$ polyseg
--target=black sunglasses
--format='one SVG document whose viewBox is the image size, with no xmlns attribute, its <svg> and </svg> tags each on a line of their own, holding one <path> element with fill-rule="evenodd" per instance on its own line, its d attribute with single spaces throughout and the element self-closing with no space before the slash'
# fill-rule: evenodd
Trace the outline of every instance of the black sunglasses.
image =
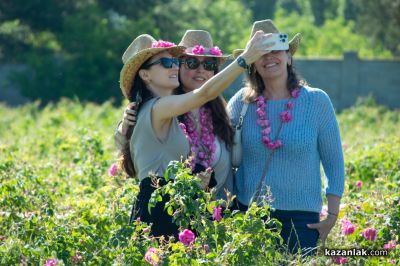
<svg viewBox="0 0 400 266">
<path fill-rule="evenodd" d="M 178 68 L 180 65 L 180 63 L 178 58 L 171 58 L 163 57 L 153 62 L 149 63 L 144 66 L 144 68 L 148 68 L 152 66 L 157 64 L 161 64 L 164 68 L 169 69 L 173 67 L 173 65 L 176 65 Z"/>
<path fill-rule="evenodd" d="M 203 68 L 208 71 L 217 71 L 218 69 L 218 65 L 217 60 L 211 58 L 207 59 L 203 60 L 205 61 L 200 62 L 198 58 L 194 57 L 189 57 L 187 58 L 181 59 L 181 64 L 184 64 L 187 68 L 192 70 L 196 69 L 200 67 L 200 65 L 203 65 Z"/>
</svg>

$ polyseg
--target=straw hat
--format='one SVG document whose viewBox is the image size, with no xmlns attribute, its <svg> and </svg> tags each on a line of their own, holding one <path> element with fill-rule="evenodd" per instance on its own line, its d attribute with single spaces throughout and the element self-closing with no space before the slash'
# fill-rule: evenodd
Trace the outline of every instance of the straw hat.
<svg viewBox="0 0 400 266">
<path fill-rule="evenodd" d="M 280 33 L 280 32 L 273 23 L 273 21 L 269 19 L 265 20 L 259 21 L 254 22 L 251 33 L 250 38 L 258 31 L 261 30 L 265 33 Z M 301 35 L 302 34 L 298 33 L 289 41 L 289 50 L 293 56 L 296 51 L 300 43 L 301 39 Z M 235 49 L 233 52 L 233 57 L 235 58 L 239 56 L 244 50 L 245 49 Z"/>
<path fill-rule="evenodd" d="M 163 41 L 157 41 L 151 36 L 147 34 L 143 34 L 134 39 L 122 56 L 122 60 L 124 64 L 120 74 L 120 86 L 125 97 L 129 97 L 128 96 L 133 84 L 135 75 L 143 63 L 153 56 L 161 52 L 166 51 L 170 52 L 172 56 L 179 56 L 183 51 L 185 47 L 179 46 L 169 42 Z"/>
<path fill-rule="evenodd" d="M 217 47 L 219 46 L 214 46 L 212 38 L 208 31 L 200 30 L 187 30 L 178 45 L 186 47 L 184 54 L 192 56 L 201 56 L 214 57 L 218 58 L 222 62 L 231 56 L 222 54 L 222 51 Z"/>
</svg>

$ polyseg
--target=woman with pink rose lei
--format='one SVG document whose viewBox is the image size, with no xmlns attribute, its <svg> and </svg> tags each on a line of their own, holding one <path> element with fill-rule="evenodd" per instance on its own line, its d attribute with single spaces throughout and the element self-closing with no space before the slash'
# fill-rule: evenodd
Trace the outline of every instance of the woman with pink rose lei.
<svg viewBox="0 0 400 266">
<path fill-rule="evenodd" d="M 164 204 L 170 199 L 164 199 L 153 208 L 149 214 L 148 205 L 151 194 L 154 190 L 150 176 L 156 176 L 160 185 L 165 185 L 164 173 L 170 161 L 177 160 L 193 156 L 192 170 L 196 172 L 196 163 L 201 164 L 204 169 L 213 167 L 216 161 L 225 151 L 224 145 L 215 144 L 215 132 L 224 133 L 226 129 L 215 129 L 211 117 L 212 105 L 205 109 L 200 107 L 214 99 L 243 71 L 235 60 L 222 71 L 215 75 L 217 61 L 221 55 L 220 51 L 215 47 L 201 47 L 200 44 L 187 47 L 183 63 L 191 75 L 187 74 L 188 82 L 192 87 L 181 94 L 173 95 L 173 93 L 180 84 L 178 79 L 179 63 L 178 57 L 182 54 L 184 47 L 163 41 L 156 41 L 150 36 L 146 34 L 138 37 L 132 42 L 125 52 L 122 58 L 124 63 L 121 73 L 120 84 L 123 93 L 128 100 L 136 103 L 135 109 L 137 113 L 136 125 L 134 129 L 127 127 L 126 134 L 129 145 L 122 144 L 123 159 L 122 163 L 128 175 L 139 178 L 140 184 L 140 189 L 133 215 L 144 222 L 152 223 L 151 233 L 155 236 L 177 236 L 178 228 L 172 221 L 172 217 L 164 210 Z M 249 62 L 254 62 L 264 54 L 268 52 L 267 48 L 273 45 L 269 40 L 270 36 L 259 31 L 249 41 L 243 55 Z M 210 54 L 217 58 L 210 59 L 193 57 L 199 55 L 204 56 Z M 207 187 L 210 177 L 205 176 L 203 185 Z M 220 168 L 220 172 L 229 171 L 229 166 Z M 201 108 L 195 113 L 187 113 L 197 108 Z M 203 128 L 198 128 L 197 116 Z M 229 138 L 221 138 L 225 143 L 229 143 Z M 183 116 L 180 121 L 177 119 Z M 123 122 L 120 127 L 124 126 Z"/>
<path fill-rule="evenodd" d="M 190 143 L 193 160 L 191 161 L 194 174 L 201 172 L 208 168 L 212 168 L 210 179 L 208 186 L 210 188 L 215 188 L 218 198 L 225 197 L 225 189 L 232 190 L 232 183 L 233 173 L 230 160 L 230 151 L 233 141 L 233 132 L 226 109 L 226 103 L 222 95 L 208 102 L 199 108 L 194 109 L 178 117 L 178 120 Z M 173 92 L 176 94 L 181 94 L 192 91 L 200 87 L 208 80 L 218 73 L 220 65 L 225 62 L 229 56 L 222 53 L 218 46 L 214 46 L 212 38 L 209 32 L 202 30 L 187 30 L 181 40 L 179 45 L 186 47 L 185 51 L 180 57 L 180 67 L 179 74 L 180 86 Z M 118 127 L 115 133 L 115 137 L 118 149 L 122 154 L 128 145 L 129 136 L 127 128 L 134 128 L 136 117 L 134 107 L 136 103 L 130 102 L 127 107 L 124 114 L 124 118 Z"/>
<path fill-rule="evenodd" d="M 301 250 L 303 254 L 312 254 L 316 249 L 318 237 L 323 245 L 328 234 L 336 222 L 339 211 L 340 200 L 344 189 L 344 166 L 339 129 L 334 110 L 328 95 L 322 90 L 308 87 L 305 82 L 298 78 L 293 68 L 293 57 L 300 43 L 300 33 L 289 42 L 289 50 L 274 50 L 252 63 L 242 59 L 240 53 L 244 50 L 235 50 L 233 54 L 236 60 L 244 61 L 243 66 L 248 69 L 246 74 L 247 84 L 232 97 L 227 105 L 232 124 L 237 125 L 245 104 L 248 108 L 243 117 L 242 130 L 242 160 L 235 175 L 234 193 L 237 197 L 237 208 L 244 210 L 253 202 L 260 204 L 267 202 L 272 208 L 271 217 L 276 218 L 282 223 L 281 235 L 290 253 Z M 328 217 L 320 223 L 319 214 L 322 208 L 322 184 L 320 170 L 321 161 L 326 175 L 325 192 L 328 203 Z M 258 29 L 270 33 L 280 33 L 271 20 L 254 22 L 251 37 Z"/>
</svg>

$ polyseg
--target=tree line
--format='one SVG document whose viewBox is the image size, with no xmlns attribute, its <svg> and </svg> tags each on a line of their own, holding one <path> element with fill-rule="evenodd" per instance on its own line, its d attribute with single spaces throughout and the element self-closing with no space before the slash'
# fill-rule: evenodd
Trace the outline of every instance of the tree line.
<svg viewBox="0 0 400 266">
<path fill-rule="evenodd" d="M 298 52 L 299 56 L 341 56 L 344 50 L 356 50 L 361 57 L 391 58 L 400 56 L 400 0 L 305 0 L 205 0 L 201 1 L 189 0 L 149 0 L 145 1 L 135 0 L 71 0 L 1 0 L 0 5 L 0 63 L 22 64 L 28 66 L 25 71 L 13 74 L 10 78 L 17 84 L 23 94 L 30 99 L 40 99 L 44 103 L 57 100 L 61 97 L 78 97 L 83 100 L 103 102 L 111 98 L 121 99 L 118 81 L 120 70 L 122 66 L 121 55 L 133 38 L 142 33 L 148 33 L 157 38 L 178 42 L 186 29 L 205 29 L 211 33 L 215 41 L 226 54 L 237 48 L 244 47 L 249 36 L 253 21 L 270 18 L 283 30 L 291 36 L 300 31 L 303 35 L 302 45 Z"/>
</svg>

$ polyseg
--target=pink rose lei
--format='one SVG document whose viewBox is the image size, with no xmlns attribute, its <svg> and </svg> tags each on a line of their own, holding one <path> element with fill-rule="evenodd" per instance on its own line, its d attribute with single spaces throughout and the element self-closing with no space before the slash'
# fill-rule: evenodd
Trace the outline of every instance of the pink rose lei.
<svg viewBox="0 0 400 266">
<path fill-rule="evenodd" d="M 261 141 L 267 149 L 274 150 L 280 148 L 283 144 L 281 140 L 277 138 L 274 142 L 271 138 L 270 135 L 271 130 L 270 121 L 267 117 L 267 113 L 265 108 L 267 100 L 262 94 L 256 98 L 257 109 L 256 110 L 257 118 L 258 116 L 257 123 L 261 129 L 261 135 L 262 133 Z M 294 102 L 293 100 L 298 98 L 300 94 L 300 89 L 296 88 L 297 89 L 292 90 L 290 94 L 292 99 L 286 104 L 285 110 L 280 113 L 280 119 L 282 123 L 288 123 L 292 120 L 292 116 L 290 110 L 293 110 L 294 106 Z"/>
<path fill-rule="evenodd" d="M 160 40 L 153 42 L 151 46 L 151 48 L 167 48 L 176 46 L 176 44 L 171 42 Z"/>
</svg>

